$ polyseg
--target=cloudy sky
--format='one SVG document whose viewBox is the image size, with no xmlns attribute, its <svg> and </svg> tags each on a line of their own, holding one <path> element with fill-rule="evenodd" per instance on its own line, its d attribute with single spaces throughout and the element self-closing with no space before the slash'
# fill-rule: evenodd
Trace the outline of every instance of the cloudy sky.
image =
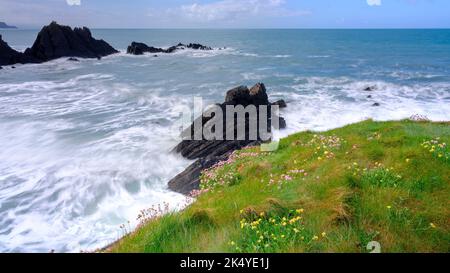
<svg viewBox="0 0 450 273">
<path fill-rule="evenodd" d="M 24 28 L 36 28 L 55 20 L 61 23 L 74 26 L 81 25 L 96 28 L 450 28 L 450 0 L 444 0 L 113 0 L 0 0 L 0 20 Z"/>
</svg>

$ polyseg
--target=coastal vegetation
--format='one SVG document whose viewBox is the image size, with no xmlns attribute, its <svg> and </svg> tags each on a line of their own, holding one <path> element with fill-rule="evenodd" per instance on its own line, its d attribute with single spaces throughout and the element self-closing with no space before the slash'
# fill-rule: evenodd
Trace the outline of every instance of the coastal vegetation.
<svg viewBox="0 0 450 273">
<path fill-rule="evenodd" d="M 262 152 L 259 147 L 246 148 L 235 152 L 228 158 L 203 171 L 200 180 L 200 188 L 190 194 L 196 198 L 194 202 L 181 211 L 168 213 L 167 203 L 162 210 L 153 210 L 145 217 L 140 216 L 141 223 L 135 231 L 128 233 L 105 251 L 112 252 L 223 252 L 251 253 L 280 252 L 370 252 L 370 242 L 379 242 L 382 252 L 449 252 L 450 240 L 450 147 L 450 122 L 435 123 L 423 120 L 410 120 L 383 122 L 366 121 L 325 132 L 301 132 L 281 140 L 278 151 Z"/>
</svg>

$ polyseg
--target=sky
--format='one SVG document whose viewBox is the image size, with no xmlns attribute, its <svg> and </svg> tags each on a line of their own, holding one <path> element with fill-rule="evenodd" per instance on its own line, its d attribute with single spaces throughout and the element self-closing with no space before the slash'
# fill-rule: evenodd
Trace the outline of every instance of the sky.
<svg viewBox="0 0 450 273">
<path fill-rule="evenodd" d="M 38 28 L 54 20 L 59 23 L 74 26 L 87 26 L 93 28 L 450 28 L 450 0 L 444 0 L 157 0 L 0 0 L 0 21 L 23 28 Z"/>
</svg>

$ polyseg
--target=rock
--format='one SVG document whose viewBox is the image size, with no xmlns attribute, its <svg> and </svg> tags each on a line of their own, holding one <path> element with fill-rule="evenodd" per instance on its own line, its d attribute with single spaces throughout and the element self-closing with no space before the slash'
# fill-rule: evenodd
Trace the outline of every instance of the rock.
<svg viewBox="0 0 450 273">
<path fill-rule="evenodd" d="M 372 98 L 372 95 L 368 95 L 367 98 Z"/>
<path fill-rule="evenodd" d="M 197 50 L 212 50 L 212 48 L 198 44 L 193 44 L 185 45 L 181 43 L 175 46 L 172 46 L 166 49 L 153 47 L 154 46 L 149 46 L 144 43 L 136 42 L 132 42 L 130 46 L 128 46 L 127 51 L 128 54 L 137 55 L 142 55 L 145 53 L 173 53 L 178 50 L 183 50 L 187 48 L 189 48 Z"/>
<path fill-rule="evenodd" d="M 152 56 L 155 58 L 159 56 L 157 55 Z"/>
<path fill-rule="evenodd" d="M 375 103 L 371 106 L 376 107 L 380 106 L 380 103 Z"/>
<path fill-rule="evenodd" d="M 281 108 L 286 108 L 287 106 L 286 102 L 282 99 L 280 100 L 279 100 L 275 102 L 272 103 L 272 105 L 278 105 L 280 109 Z"/>
<path fill-rule="evenodd" d="M 235 115 L 232 125 L 229 120 L 224 120 L 223 130 L 220 134 L 226 139 L 226 131 L 231 128 L 236 140 L 207 140 L 203 138 L 202 140 L 184 140 L 175 147 L 174 151 L 181 154 L 184 157 L 193 160 L 197 160 L 183 172 L 172 179 L 169 183 L 169 188 L 180 193 L 187 194 L 196 189 L 199 189 L 199 178 L 202 171 L 221 161 L 227 160 L 233 151 L 249 146 L 257 145 L 263 142 L 263 138 L 257 133 L 256 139 L 251 138 L 248 131 L 250 120 L 247 115 L 244 121 L 246 130 L 245 135 L 241 135 L 242 139 L 237 140 L 238 131 L 237 129 L 238 119 Z M 264 84 L 259 83 L 249 89 L 245 86 L 240 86 L 229 90 L 226 94 L 225 102 L 217 105 L 222 109 L 224 117 L 226 117 L 227 106 L 232 105 L 241 105 L 245 107 L 251 105 L 255 105 L 258 111 L 259 107 L 266 106 L 268 110 L 267 125 L 269 133 L 271 129 L 271 107 Z M 183 136 L 188 136 L 192 139 L 194 135 L 194 123 L 188 129 L 183 132 Z M 201 116 L 196 119 L 203 127 L 212 117 Z M 280 129 L 286 128 L 286 121 L 281 117 L 277 117 L 279 120 Z M 261 126 L 258 121 L 257 127 Z M 259 115 L 256 119 L 259 121 Z"/>
<path fill-rule="evenodd" d="M 68 61 L 79 62 L 79 60 L 77 58 L 71 57 L 67 59 Z"/>
<path fill-rule="evenodd" d="M 147 44 L 136 42 L 132 42 L 130 46 L 128 46 L 127 51 L 128 54 L 139 55 L 141 55 L 145 53 L 163 53 L 167 50 L 165 50 L 161 48 L 157 48 L 150 46 L 145 45 Z"/>
<path fill-rule="evenodd" d="M 202 45 L 197 43 L 191 43 L 185 47 L 196 50 L 212 50 L 212 48 L 207 46 Z M 184 46 L 183 44 L 182 46 Z"/>
<path fill-rule="evenodd" d="M 14 69 L 17 67 L 13 66 L 10 68 Z"/>
<path fill-rule="evenodd" d="M 0 65 L 10 65 L 18 63 L 23 63 L 27 59 L 22 53 L 15 50 L 10 47 L 7 43 L 3 41 L 1 34 L 0 36 Z"/>
<path fill-rule="evenodd" d="M 241 105 L 245 106 L 252 105 L 269 105 L 268 97 L 266 91 L 264 84 L 259 83 L 249 89 L 245 86 L 240 86 L 228 91 L 225 100 L 225 104 L 232 105 Z"/>
<path fill-rule="evenodd" d="M 370 86 L 368 87 L 367 87 L 363 90 L 366 91 L 372 91 L 376 90 L 376 86 Z"/>
<path fill-rule="evenodd" d="M 104 41 L 94 39 L 89 29 L 85 27 L 81 28 L 72 28 L 68 26 L 64 26 L 60 25 L 53 21 L 51 24 L 42 28 L 37 37 L 32 47 L 27 49 L 24 54 L 31 57 L 39 60 L 43 62 L 63 57 L 99 58 L 113 54 L 118 53 L 114 48 Z"/>
</svg>

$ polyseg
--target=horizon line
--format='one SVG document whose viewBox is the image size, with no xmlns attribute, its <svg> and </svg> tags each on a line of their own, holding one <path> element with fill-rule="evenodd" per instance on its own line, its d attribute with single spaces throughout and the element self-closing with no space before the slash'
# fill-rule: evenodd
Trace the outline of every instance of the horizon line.
<svg viewBox="0 0 450 273">
<path fill-rule="evenodd" d="M 235 27 L 237 28 L 220 27 L 216 28 L 204 27 L 178 27 L 180 28 L 172 27 L 165 28 L 159 27 L 150 28 L 142 27 L 121 27 L 117 28 L 113 27 L 87 27 L 91 29 L 106 30 L 450 30 L 450 27 L 389 27 L 324 27 L 310 27 L 312 28 L 304 27 L 306 28 L 298 27 L 279 27 L 281 28 L 273 27 L 254 27 L 243 28 Z M 12 28 L 0 28 L 0 30 L 16 31 L 19 30 L 40 30 L 43 26 L 39 27 L 28 27 L 20 28 L 22 27 Z M 82 27 L 80 26 L 72 26 L 70 27 Z"/>
</svg>

